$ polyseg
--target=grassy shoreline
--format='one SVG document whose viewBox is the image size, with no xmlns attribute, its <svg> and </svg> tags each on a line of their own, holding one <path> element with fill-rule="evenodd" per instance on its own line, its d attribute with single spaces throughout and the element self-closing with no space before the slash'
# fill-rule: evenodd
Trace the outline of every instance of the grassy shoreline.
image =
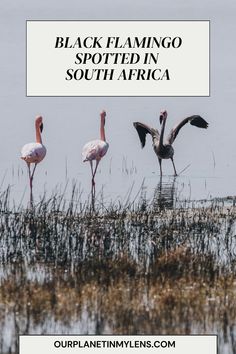
<svg viewBox="0 0 236 354">
<path fill-rule="evenodd" d="M 236 260 L 236 210 L 234 199 L 193 202 L 186 201 L 174 208 L 157 201 L 148 202 L 142 197 L 136 203 L 128 203 L 125 207 L 121 205 L 112 205 L 92 210 L 89 204 L 81 205 L 72 200 L 69 204 L 64 202 L 63 196 L 55 196 L 49 200 L 43 199 L 33 208 L 16 208 L 12 210 L 6 193 L 0 200 L 0 325 L 4 329 L 0 338 L 0 352 L 14 353 L 17 346 L 17 333 L 68 333 L 161 334 L 218 333 L 221 353 L 234 353 L 236 342 Z M 7 331 L 11 333 L 10 337 L 5 335 Z"/>
</svg>

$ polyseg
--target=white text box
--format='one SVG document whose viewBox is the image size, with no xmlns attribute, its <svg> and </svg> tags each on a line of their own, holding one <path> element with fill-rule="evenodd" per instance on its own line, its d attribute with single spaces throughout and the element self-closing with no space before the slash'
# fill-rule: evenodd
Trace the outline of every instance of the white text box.
<svg viewBox="0 0 236 354">
<path fill-rule="evenodd" d="M 20 347 L 19 354 L 42 354 L 61 354 L 59 353 L 70 354 L 76 353 L 87 354 L 91 353 L 122 354 L 130 353 L 139 354 L 190 354 L 217 354 L 217 337 L 212 335 L 206 336 L 196 335 L 190 336 L 143 336 L 122 336 L 124 335 L 116 336 L 109 335 L 103 336 L 75 336 L 77 335 L 69 336 L 60 335 L 50 336 L 35 336 L 20 336 Z"/>
<path fill-rule="evenodd" d="M 209 96 L 209 21 L 27 21 L 27 96 Z"/>
</svg>

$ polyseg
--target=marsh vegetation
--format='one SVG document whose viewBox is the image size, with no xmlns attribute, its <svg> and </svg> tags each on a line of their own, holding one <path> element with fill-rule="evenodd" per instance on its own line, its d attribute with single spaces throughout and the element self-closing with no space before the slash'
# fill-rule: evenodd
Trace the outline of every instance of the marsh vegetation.
<svg viewBox="0 0 236 354">
<path fill-rule="evenodd" d="M 18 334 L 38 333 L 43 334 L 68 333 L 73 334 L 161 334 L 218 333 L 220 353 L 236 353 L 236 264 L 235 260 L 236 244 L 235 232 L 236 208 L 234 198 L 203 201 L 179 201 L 172 183 L 168 185 L 162 184 L 157 186 L 152 198 L 146 199 L 145 190 L 141 190 L 135 201 L 105 205 L 101 199 L 97 199 L 93 209 L 89 201 L 81 204 L 79 194 L 75 187 L 70 198 L 66 200 L 63 195 L 54 194 L 50 199 L 45 197 L 32 208 L 14 207 L 10 202 L 9 191 L 3 192 L 0 200 L 0 352 L 5 353 L 16 353 Z"/>
</svg>

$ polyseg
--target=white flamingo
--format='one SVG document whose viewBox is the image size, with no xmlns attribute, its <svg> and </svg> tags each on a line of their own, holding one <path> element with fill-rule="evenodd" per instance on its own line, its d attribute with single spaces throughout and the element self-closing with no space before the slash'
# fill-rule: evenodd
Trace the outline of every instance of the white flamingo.
<svg viewBox="0 0 236 354">
<path fill-rule="evenodd" d="M 46 148 L 42 143 L 41 133 L 43 129 L 43 120 L 41 116 L 37 116 L 35 120 L 36 142 L 30 143 L 27 144 L 22 147 L 21 152 L 21 159 L 23 159 L 27 164 L 29 177 L 30 189 L 30 201 L 32 205 L 33 200 L 32 189 L 33 183 L 33 179 L 35 171 L 37 164 L 43 160 L 46 154 Z M 32 173 L 31 170 L 31 164 L 34 164 L 34 167 Z"/>
<path fill-rule="evenodd" d="M 91 141 L 85 144 L 82 151 L 82 156 L 83 162 L 89 161 L 90 162 L 92 177 L 92 192 L 95 187 L 95 177 L 97 170 L 97 168 L 101 159 L 106 153 L 109 147 L 109 145 L 106 141 L 105 134 L 105 122 L 106 112 L 102 111 L 100 115 L 101 120 L 100 123 L 100 139 L 94 140 Z M 93 169 L 93 161 L 96 161 L 95 169 Z"/>
</svg>

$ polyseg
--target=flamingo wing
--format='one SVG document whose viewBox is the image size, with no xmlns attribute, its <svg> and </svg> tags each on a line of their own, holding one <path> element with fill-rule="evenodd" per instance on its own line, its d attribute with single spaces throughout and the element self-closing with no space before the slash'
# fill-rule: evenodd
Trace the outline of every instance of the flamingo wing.
<svg viewBox="0 0 236 354">
<path fill-rule="evenodd" d="M 190 122 L 190 124 L 195 126 L 199 128 L 205 128 L 205 130 L 208 126 L 208 124 L 201 116 L 197 115 L 193 115 L 184 119 L 180 122 L 173 128 L 172 129 L 167 139 L 167 143 L 170 144 L 172 144 L 176 138 L 181 128 L 189 122 Z"/>
<path fill-rule="evenodd" d="M 46 150 L 45 146 L 39 143 L 30 143 L 25 145 L 24 145 L 21 150 L 21 158 L 27 162 L 32 163 L 37 163 L 41 161 L 42 161 L 46 154 Z"/>
<path fill-rule="evenodd" d="M 82 151 L 82 156 L 83 162 L 88 161 L 96 160 L 100 160 L 106 153 L 108 149 L 109 145 L 107 142 L 100 140 L 94 140 L 85 144 Z"/>
<path fill-rule="evenodd" d="M 150 134 L 150 135 L 154 136 L 159 139 L 159 135 L 160 137 L 158 130 L 154 129 L 143 123 L 138 122 L 134 122 L 133 124 L 135 128 L 136 129 L 140 139 L 142 149 L 145 145 L 146 141 L 146 134 Z"/>
</svg>

